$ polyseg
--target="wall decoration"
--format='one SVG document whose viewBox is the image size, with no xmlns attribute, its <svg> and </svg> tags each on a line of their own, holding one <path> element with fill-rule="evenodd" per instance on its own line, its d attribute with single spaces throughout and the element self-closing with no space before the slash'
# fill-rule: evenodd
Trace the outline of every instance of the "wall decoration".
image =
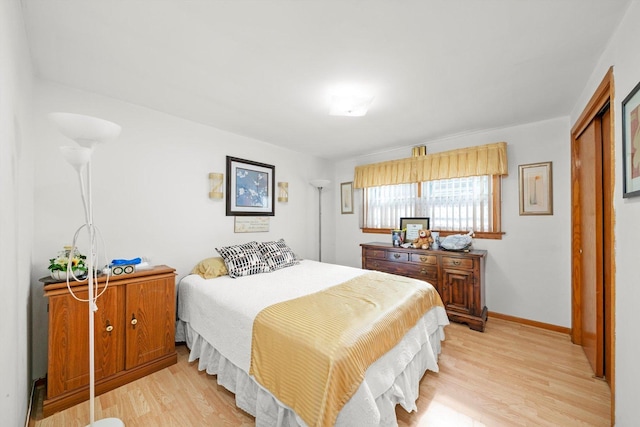
<svg viewBox="0 0 640 427">
<path fill-rule="evenodd" d="M 430 229 L 430 217 L 401 217 L 400 220 L 400 230 L 405 230 L 404 241 L 407 242 L 412 242 L 418 238 L 418 234 L 419 230 L 424 229 Z"/>
<path fill-rule="evenodd" d="M 623 136 L 623 197 L 626 198 L 640 196 L 640 83 L 638 83 L 626 98 L 622 101 L 622 112 L 623 116 L 622 120 Z"/>
<path fill-rule="evenodd" d="M 353 195 L 353 182 L 345 182 L 341 184 L 341 214 L 354 214 Z"/>
<path fill-rule="evenodd" d="M 274 202 L 275 186 L 275 166 L 227 156 L 226 211 L 226 216 L 273 216 L 275 212 Z"/>
<path fill-rule="evenodd" d="M 552 170 L 552 162 L 544 162 L 529 164 L 519 165 L 519 211 L 520 215 L 553 215 Z"/>
<path fill-rule="evenodd" d="M 223 197 L 222 187 L 224 180 L 224 174 L 220 173 L 209 173 L 210 187 L 209 197 L 212 199 L 222 199 Z"/>
<path fill-rule="evenodd" d="M 234 217 L 234 232 L 237 233 L 266 232 L 270 231 L 269 230 L 269 217 Z"/>
<path fill-rule="evenodd" d="M 278 189 L 279 193 L 278 197 L 278 201 L 284 203 L 288 202 L 288 182 L 278 182 Z"/>
</svg>

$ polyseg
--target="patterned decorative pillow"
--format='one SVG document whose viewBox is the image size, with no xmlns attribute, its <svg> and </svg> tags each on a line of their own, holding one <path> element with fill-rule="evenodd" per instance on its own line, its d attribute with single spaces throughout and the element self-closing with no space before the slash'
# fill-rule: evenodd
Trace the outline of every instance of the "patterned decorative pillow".
<svg viewBox="0 0 640 427">
<path fill-rule="evenodd" d="M 216 248 L 216 250 L 224 260 L 229 276 L 233 278 L 268 272 L 270 271 L 269 266 L 261 256 L 258 247 L 258 243 L 254 241 L 245 244 Z"/>
<path fill-rule="evenodd" d="M 220 276 L 227 275 L 228 273 L 224 260 L 220 257 L 211 257 L 202 260 L 195 266 L 191 272 L 191 274 L 197 274 L 206 279 L 216 278 Z"/>
<path fill-rule="evenodd" d="M 284 238 L 277 241 L 265 242 L 258 244 L 259 251 L 262 257 L 266 262 L 271 270 L 275 270 L 299 264 L 295 254 L 285 243 Z"/>
</svg>

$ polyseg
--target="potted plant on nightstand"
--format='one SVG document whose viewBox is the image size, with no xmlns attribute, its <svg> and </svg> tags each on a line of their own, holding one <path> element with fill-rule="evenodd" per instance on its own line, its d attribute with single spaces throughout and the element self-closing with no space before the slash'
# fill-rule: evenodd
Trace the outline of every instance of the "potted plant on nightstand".
<svg viewBox="0 0 640 427">
<path fill-rule="evenodd" d="M 81 254 L 76 248 L 72 250 L 72 246 L 65 246 L 63 251 L 58 252 L 56 257 L 50 259 L 49 269 L 52 278 L 58 280 L 66 280 L 68 266 L 70 262 L 73 275 L 77 278 L 82 278 L 86 276 L 87 268 L 85 262 L 86 256 Z"/>
</svg>

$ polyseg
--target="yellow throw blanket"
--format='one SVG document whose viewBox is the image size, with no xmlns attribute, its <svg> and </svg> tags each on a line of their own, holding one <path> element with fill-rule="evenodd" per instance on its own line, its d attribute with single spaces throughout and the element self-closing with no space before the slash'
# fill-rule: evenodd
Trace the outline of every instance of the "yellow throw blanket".
<svg viewBox="0 0 640 427">
<path fill-rule="evenodd" d="M 313 294 L 269 306 L 259 313 L 254 322 L 250 374 L 283 403 L 292 409 L 310 426 L 333 426 L 338 413 L 359 387 L 369 366 L 398 343 L 402 338 L 430 308 L 443 303 L 433 287 L 421 281 L 380 272 L 369 272 L 341 284 Z"/>
</svg>

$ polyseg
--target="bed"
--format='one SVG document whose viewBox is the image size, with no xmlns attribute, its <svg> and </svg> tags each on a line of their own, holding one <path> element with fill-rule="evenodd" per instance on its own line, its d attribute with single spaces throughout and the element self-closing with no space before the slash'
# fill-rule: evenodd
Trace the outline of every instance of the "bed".
<svg viewBox="0 0 640 427">
<path fill-rule="evenodd" d="M 353 280 L 363 279 L 368 272 L 361 269 L 305 260 L 267 273 L 235 278 L 225 275 L 207 280 L 196 273 L 185 276 L 178 285 L 178 316 L 176 341 L 185 341 L 190 351 L 189 362 L 198 361 L 198 369 L 217 376 L 217 382 L 236 395 L 236 406 L 255 417 L 257 426 L 306 426 L 305 421 L 296 412 L 276 398 L 272 392 L 259 384 L 250 372 L 252 368 L 252 332 L 255 319 L 263 310 L 276 304 L 319 292 Z M 438 371 L 437 359 L 444 339 L 444 328 L 449 322 L 442 305 L 436 305 L 419 315 L 416 324 L 411 326 L 398 343 L 367 367 L 362 380 L 335 418 L 335 426 L 365 425 L 370 426 L 397 426 L 395 407 L 399 404 L 409 412 L 415 410 L 419 391 L 419 381 L 427 370 Z M 438 297 L 432 285 L 426 285 Z M 388 275 L 390 280 L 399 276 Z"/>
</svg>

